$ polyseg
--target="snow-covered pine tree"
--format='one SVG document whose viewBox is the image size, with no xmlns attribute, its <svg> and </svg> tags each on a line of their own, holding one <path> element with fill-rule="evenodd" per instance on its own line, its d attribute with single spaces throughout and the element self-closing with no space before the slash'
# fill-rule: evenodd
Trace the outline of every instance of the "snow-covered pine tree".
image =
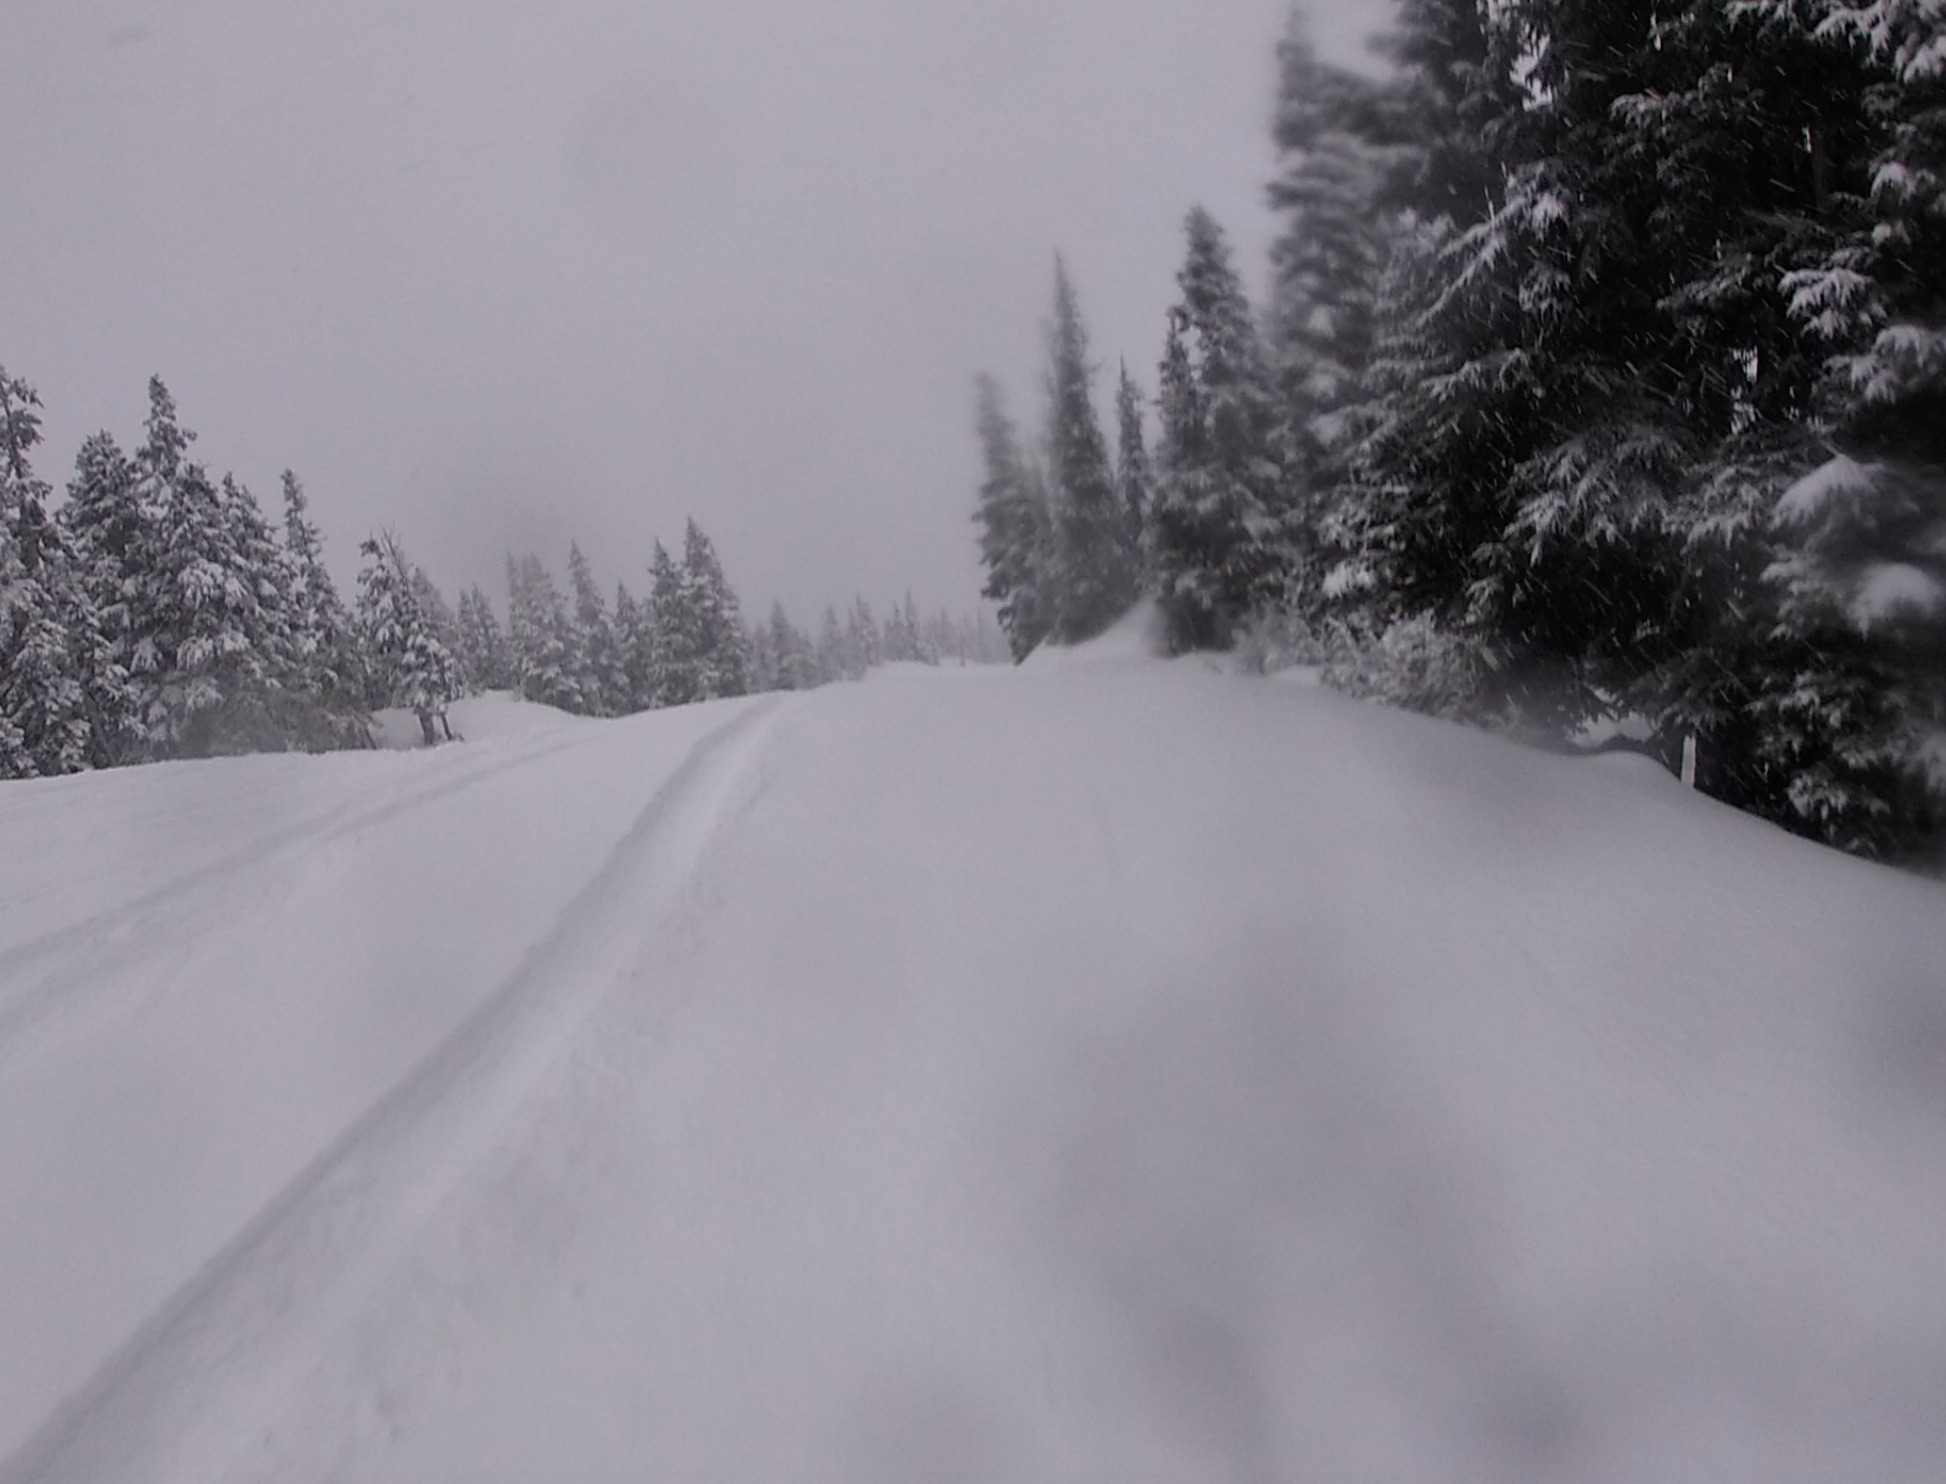
<svg viewBox="0 0 1946 1484">
<path fill-rule="evenodd" d="M 587 714 L 587 703 L 577 675 L 570 620 L 564 598 L 539 557 L 530 554 L 517 561 L 508 556 L 509 609 L 509 655 L 518 689 L 527 700 L 556 707 L 574 714 Z"/>
<path fill-rule="evenodd" d="M 450 653 L 457 656 L 460 647 L 458 619 L 453 605 L 449 604 L 436 582 L 422 566 L 412 564 L 410 578 L 415 598 L 435 635 Z"/>
<path fill-rule="evenodd" d="M 1756 503 L 1777 554 L 1766 575 L 1776 614 L 1751 708 L 1762 720 L 1757 759 L 1782 789 L 1770 812 L 1788 824 L 1862 853 L 1897 856 L 1935 839 L 1946 824 L 1946 35 L 1934 10 L 1913 0 L 1753 4 L 1771 50 L 1825 62 L 1814 92 L 1797 164 L 1821 233 L 1799 232 L 1811 258 L 1783 276 L 1791 325 L 1817 354 L 1812 433 L 1814 466 L 1777 494 L 1791 468 L 1780 459 L 1733 510 L 1742 516 Z M 1862 75 L 1863 111 L 1830 97 L 1834 74 L 1842 85 Z"/>
<path fill-rule="evenodd" d="M 688 704 L 705 696 L 700 657 L 702 648 L 701 627 L 684 571 L 658 539 L 654 544 L 650 566 L 651 588 L 648 599 L 650 642 L 648 677 L 652 704 L 659 707 Z"/>
<path fill-rule="evenodd" d="M 34 474 L 29 453 L 40 442 L 39 398 L 31 385 L 0 370 L 0 778 L 70 773 L 109 762 L 127 702 L 125 676 L 116 661 L 66 533 L 48 514 L 49 486 Z"/>
<path fill-rule="evenodd" d="M 747 640 L 738 599 L 729 584 L 710 539 L 692 519 L 686 523 L 682 572 L 689 621 L 693 626 L 693 653 L 697 668 L 698 700 L 745 695 L 748 688 Z"/>
<path fill-rule="evenodd" d="M 269 751 L 308 745 L 311 738 L 300 714 L 305 675 L 292 616 L 294 566 L 248 487 L 226 473 L 216 488 L 234 578 L 250 597 L 240 616 L 250 647 L 252 664 L 238 667 L 219 707 L 209 715 L 210 733 L 204 750 L 228 752 Z"/>
<path fill-rule="evenodd" d="M 824 610 L 814 654 L 817 684 L 827 684 L 851 678 L 846 659 L 844 631 L 834 605 L 827 605 Z"/>
<path fill-rule="evenodd" d="M 774 688 L 785 690 L 809 689 L 818 683 L 811 640 L 789 620 L 781 601 L 776 601 L 764 627 L 767 648 L 773 668 L 772 683 Z"/>
<path fill-rule="evenodd" d="M 625 584 L 618 582 L 614 605 L 613 628 L 621 665 L 623 714 L 631 714 L 655 705 L 651 673 L 654 641 L 648 607 L 637 600 Z"/>
<path fill-rule="evenodd" d="M 1396 206 L 1402 176 L 1413 167 L 1410 120 L 1398 80 L 1379 80 L 1319 60 L 1302 13 L 1295 10 L 1279 47 L 1280 89 L 1274 136 L 1283 161 L 1268 198 L 1286 221 L 1272 248 L 1267 338 L 1280 401 L 1278 440 L 1293 503 L 1293 532 L 1299 565 L 1290 599 L 1310 618 L 1320 616 L 1328 574 L 1338 571 L 1333 592 L 1342 597 L 1362 522 L 1349 471 L 1349 454 L 1363 429 L 1358 410 L 1366 397 L 1381 282 L 1400 223 Z"/>
<path fill-rule="evenodd" d="M 1137 596 L 1138 564 L 1115 488 L 1104 437 L 1092 402 L 1088 341 L 1073 285 L 1062 257 L 1056 255 L 1054 314 L 1048 328 L 1047 415 L 1046 442 L 1054 527 L 1054 637 L 1069 644 L 1095 636 L 1126 610 Z"/>
<path fill-rule="evenodd" d="M 365 684 L 355 628 L 323 559 L 321 534 L 308 516 L 308 500 L 295 473 L 287 469 L 282 474 L 284 513 L 283 547 L 289 571 L 288 594 L 291 649 L 296 673 L 286 689 L 293 708 L 289 729 L 300 746 L 320 748 L 371 746 L 370 718 L 364 703 Z"/>
<path fill-rule="evenodd" d="M 884 661 L 884 636 L 871 605 L 862 595 L 856 595 L 847 617 L 845 631 L 845 645 L 848 678 L 861 678 Z"/>
<path fill-rule="evenodd" d="M 178 423 L 174 401 L 159 377 L 149 384 L 150 406 L 145 443 L 133 460 L 135 498 L 143 516 L 135 545 L 123 560 L 122 589 L 129 607 L 128 662 L 140 743 L 148 757 L 195 756 L 265 744 L 265 695 L 276 682 L 278 614 L 265 608 L 275 577 L 262 570 L 264 554 L 276 550 L 252 498 L 232 480 L 220 486 L 186 453 L 193 436 Z"/>
<path fill-rule="evenodd" d="M 114 663 L 122 674 L 120 714 L 110 729 L 97 728 L 96 743 L 106 751 L 95 759 L 97 767 L 125 761 L 140 754 L 126 677 L 132 651 L 137 569 L 149 550 L 152 514 L 139 503 L 134 466 L 107 431 L 88 436 L 78 451 L 75 472 L 57 519 L 73 550 L 83 588 L 97 614 Z"/>
<path fill-rule="evenodd" d="M 1152 562 L 1148 526 L 1154 479 L 1146 443 L 1143 396 L 1124 362 L 1120 363 L 1117 391 L 1117 443 L 1114 478 L 1130 551 L 1137 566 L 1136 578 L 1138 591 L 1146 588 Z"/>
<path fill-rule="evenodd" d="M 456 652 L 469 692 L 511 689 L 514 683 L 508 658 L 506 640 L 489 598 L 476 583 L 461 592 L 457 611 L 458 645 Z"/>
<path fill-rule="evenodd" d="M 1186 218 L 1187 256 L 1178 277 L 1183 299 L 1170 311 L 1170 329 L 1161 372 L 1162 435 L 1152 520 L 1159 595 L 1176 649 L 1225 648 L 1249 614 L 1282 598 L 1293 562 L 1284 474 L 1277 460 L 1275 393 L 1255 323 L 1224 234 L 1213 218 L 1199 206 Z"/>
<path fill-rule="evenodd" d="M 582 667 L 581 684 L 591 714 L 606 716 L 625 714 L 628 709 L 628 682 L 614 626 L 586 558 L 576 543 L 570 543 L 569 572 L 573 598 L 578 657 Z"/>
<path fill-rule="evenodd" d="M 414 579 L 416 571 L 392 536 L 387 533 L 367 538 L 359 547 L 364 560 L 359 575 L 358 617 L 374 684 L 373 705 L 411 709 L 419 721 L 426 746 L 433 746 L 453 735 L 446 723 L 446 709 L 459 694 L 463 683 L 458 662 L 439 637 L 430 615 L 423 609 Z"/>
<path fill-rule="evenodd" d="M 1052 520 L 1045 484 L 1023 457 L 1014 424 L 1006 412 L 997 382 L 984 374 L 977 379 L 977 427 L 986 472 L 974 518 L 980 527 L 980 553 L 987 574 L 981 595 L 995 601 L 1015 660 L 1022 659 L 1050 633 L 1056 614 L 1052 574 L 1055 559 Z"/>
</svg>

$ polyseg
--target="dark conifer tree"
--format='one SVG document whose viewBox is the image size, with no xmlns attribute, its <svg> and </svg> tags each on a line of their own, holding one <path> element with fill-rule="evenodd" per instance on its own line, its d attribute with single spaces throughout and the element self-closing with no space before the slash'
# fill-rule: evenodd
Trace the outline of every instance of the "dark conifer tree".
<svg viewBox="0 0 1946 1484">
<path fill-rule="evenodd" d="M 1210 214 L 1197 207 L 1187 218 L 1188 253 L 1178 279 L 1183 298 L 1171 312 L 1169 336 L 1161 371 L 1162 434 L 1152 524 L 1159 593 L 1175 648 L 1226 648 L 1248 615 L 1283 598 L 1293 566 L 1290 509 L 1283 471 L 1276 458 L 1277 404 L 1258 331 L 1223 233 Z"/>
<path fill-rule="evenodd" d="M 356 631 L 323 558 L 321 535 L 309 518 L 307 497 L 297 476 L 288 469 L 282 475 L 285 558 L 289 568 L 288 596 L 292 654 L 295 672 L 291 685 L 295 707 L 290 727 L 299 745 L 317 747 L 357 747 L 370 745 L 370 719 L 364 703 L 365 684 Z"/>
<path fill-rule="evenodd" d="M 1136 562 L 1138 591 L 1145 583 L 1150 562 L 1147 527 L 1153 496 L 1153 473 L 1147 449 L 1142 393 L 1123 362 L 1120 367 L 1117 391 L 1117 449 L 1115 467 L 1115 485 L 1130 548 Z"/>
<path fill-rule="evenodd" d="M 618 715 L 626 713 L 628 687 L 614 627 L 586 559 L 577 544 L 570 543 L 569 572 L 573 598 L 577 656 L 581 669 L 581 686 L 591 715 Z"/>
<path fill-rule="evenodd" d="M 702 644 L 700 627 L 684 572 L 659 540 L 654 544 L 650 568 L 651 588 L 648 601 L 651 641 L 648 672 L 652 705 L 659 707 L 687 704 L 705 697 L 700 658 Z"/>
<path fill-rule="evenodd" d="M 980 527 L 980 552 L 987 574 L 982 595 L 995 601 L 1015 660 L 1023 658 L 1050 633 L 1056 615 L 1052 583 L 1054 552 L 1052 522 L 1046 490 L 1022 456 L 1014 425 L 1005 411 L 999 388 L 990 376 L 977 379 L 978 430 L 986 472 L 975 517 Z"/>
<path fill-rule="evenodd" d="M 31 386 L 0 369 L 0 778 L 69 773 L 108 762 L 126 707 L 126 678 L 116 661 L 67 534 L 48 514 L 49 487 L 33 471 L 30 455 L 40 438 L 39 399 Z"/>
<path fill-rule="evenodd" d="M 625 713 L 632 713 L 647 709 L 655 704 L 652 677 L 654 641 L 648 606 L 637 600 L 625 584 L 618 583 L 614 606 L 613 629 L 620 659 Z"/>
<path fill-rule="evenodd" d="M 740 603 L 728 582 L 711 540 L 692 519 L 686 523 L 682 574 L 688 618 L 692 627 L 700 700 L 742 695 L 748 691 L 747 636 L 741 618 Z"/>
<path fill-rule="evenodd" d="M 1091 396 L 1087 338 L 1072 283 L 1062 259 L 1056 258 L 1054 315 L 1048 333 L 1047 453 L 1054 521 L 1054 637 L 1069 644 L 1094 636 L 1126 610 L 1136 597 L 1138 565 Z"/>
</svg>

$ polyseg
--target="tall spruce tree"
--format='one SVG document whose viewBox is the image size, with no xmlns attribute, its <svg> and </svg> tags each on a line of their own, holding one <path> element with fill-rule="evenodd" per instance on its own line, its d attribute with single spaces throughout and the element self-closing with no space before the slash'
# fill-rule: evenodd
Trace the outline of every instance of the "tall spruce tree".
<svg viewBox="0 0 1946 1484">
<path fill-rule="evenodd" d="M 712 542 L 692 518 L 686 523 L 682 574 L 687 613 L 692 630 L 700 700 L 743 695 L 748 691 L 747 641 L 738 599 L 729 584 Z"/>
<path fill-rule="evenodd" d="M 509 596 L 508 649 L 518 688 L 525 699 L 576 714 L 586 714 L 588 706 L 580 681 L 568 611 L 563 598 L 550 573 L 536 555 L 529 554 L 516 562 L 510 555 L 507 561 Z"/>
<path fill-rule="evenodd" d="M 702 637 L 684 571 L 658 539 L 652 549 L 648 604 L 651 641 L 648 670 L 649 687 L 653 705 L 659 707 L 688 704 L 705 697 L 701 661 Z"/>
<path fill-rule="evenodd" d="M 990 376 L 977 377 L 977 427 L 985 469 L 975 519 L 980 528 L 980 554 L 987 573 L 981 595 L 995 601 L 1015 660 L 1022 659 L 1051 632 L 1055 619 L 1053 526 L 1045 484 L 1023 457 L 1014 424 L 1006 412 L 999 387 Z"/>
<path fill-rule="evenodd" d="M 424 743 L 429 747 L 452 735 L 445 722 L 447 706 L 461 693 L 462 681 L 458 662 L 439 637 L 431 615 L 423 608 L 415 568 L 389 533 L 368 538 L 360 547 L 364 561 L 359 574 L 358 614 L 374 683 L 373 704 L 411 709 L 420 723 Z"/>
<path fill-rule="evenodd" d="M 1784 275 L 1789 316 L 1820 356 L 1812 423 L 1820 463 L 1776 497 L 1767 529 L 1779 552 L 1765 575 L 1777 599 L 1776 622 L 1753 708 L 1763 720 L 1758 756 L 1783 783 L 1787 822 L 1867 854 L 1900 855 L 1937 839 L 1946 822 L 1946 51 L 1938 15 L 1906 0 L 1860 5 L 1754 6 L 1773 47 L 1813 56 L 1820 45 L 1863 73 L 1868 107 L 1862 115 L 1822 104 L 1803 139 L 1822 234 L 1808 234 L 1812 259 Z"/>
<path fill-rule="evenodd" d="M 469 585 L 460 595 L 457 614 L 458 642 L 456 652 L 468 690 L 474 692 L 509 689 L 514 683 L 508 656 L 505 636 L 487 594 L 476 585 Z"/>
<path fill-rule="evenodd" d="M 127 680 L 133 640 L 136 564 L 147 549 L 152 516 L 139 501 L 133 464 L 107 431 L 88 436 L 77 453 L 75 471 L 57 518 L 72 547 L 81 582 L 123 678 L 123 715 L 110 736 L 96 736 L 108 749 L 108 756 L 96 759 L 99 765 L 126 760 L 137 751 Z"/>
<path fill-rule="evenodd" d="M 130 601 L 129 660 L 137 729 L 149 757 L 194 756 L 265 745 L 265 692 L 277 683 L 279 617 L 261 561 L 272 543 L 249 493 L 230 480 L 219 486 L 186 451 L 194 436 L 178 423 L 174 401 L 159 377 L 150 380 L 146 442 L 133 459 L 135 494 L 144 516 L 140 543 L 124 560 L 123 588 Z"/>
<path fill-rule="evenodd" d="M 299 745 L 314 747 L 363 747 L 371 744 L 370 719 L 364 703 L 365 683 L 355 627 L 324 561 L 321 534 L 309 517 L 307 496 L 296 474 L 286 469 L 281 477 L 284 512 L 283 546 L 290 574 L 287 587 L 293 664 L 291 729 Z"/>
<path fill-rule="evenodd" d="M 1272 249 L 1267 341 L 1279 397 L 1279 455 L 1289 482 L 1302 581 L 1291 599 L 1314 617 L 1322 607 L 1330 574 L 1355 561 L 1361 510 L 1350 479 L 1349 455 L 1364 428 L 1359 412 L 1367 397 L 1380 290 L 1394 240 L 1401 231 L 1399 208 L 1405 182 L 1418 162 L 1401 80 L 1381 80 L 1324 63 L 1317 57 L 1302 11 L 1294 11 L 1279 49 L 1280 83 L 1275 138 L 1283 163 L 1269 190 L 1269 200 L 1285 221 Z"/>
<path fill-rule="evenodd" d="M 1124 512 L 1118 501 L 1104 437 L 1093 406 L 1087 336 L 1072 283 L 1063 260 L 1056 255 L 1054 314 L 1048 330 L 1047 421 L 1046 441 L 1054 521 L 1054 637 L 1068 644 L 1093 637 L 1124 612 L 1136 598 L 1138 566 Z"/>
<path fill-rule="evenodd" d="M 116 661 L 67 534 L 48 514 L 49 486 L 33 472 L 30 453 L 40 440 L 39 397 L 29 384 L 0 370 L 0 777 L 44 776 L 77 771 L 109 762 L 126 705 L 126 678 Z"/>
<path fill-rule="evenodd" d="M 1115 485 L 1130 549 L 1137 567 L 1137 590 L 1144 589 L 1151 560 L 1147 528 L 1155 481 L 1146 443 L 1143 396 L 1123 361 L 1119 368 L 1116 404 L 1117 414 L 1117 443 L 1115 467 Z"/>
<path fill-rule="evenodd" d="M 615 630 L 589 564 L 576 543 L 569 544 L 569 578 L 573 597 L 577 655 L 581 668 L 581 686 L 591 715 L 608 716 L 626 713 L 628 684 Z"/>
<path fill-rule="evenodd" d="M 1293 574 L 1291 507 L 1276 442 L 1278 414 L 1274 389 L 1255 322 L 1223 231 L 1207 212 L 1197 207 L 1186 218 L 1187 256 L 1177 279 L 1183 297 L 1173 309 L 1161 375 L 1162 435 L 1152 522 L 1158 589 L 1173 646 L 1178 649 L 1226 648 L 1251 612 L 1281 601 Z"/>
<path fill-rule="evenodd" d="M 624 714 L 647 709 L 655 704 L 652 676 L 654 642 L 649 608 L 639 601 L 624 583 L 618 583 L 613 610 L 613 626 L 621 667 Z"/>
</svg>

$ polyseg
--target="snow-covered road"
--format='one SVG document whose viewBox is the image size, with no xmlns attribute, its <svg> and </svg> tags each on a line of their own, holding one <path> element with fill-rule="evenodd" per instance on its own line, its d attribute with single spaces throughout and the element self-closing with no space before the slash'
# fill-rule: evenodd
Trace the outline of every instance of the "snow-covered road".
<svg viewBox="0 0 1946 1484">
<path fill-rule="evenodd" d="M 1430 1480 L 1939 1479 L 1946 1435 L 1946 891 L 1790 840 L 1627 763 L 1567 761 L 1327 696 L 1141 660 L 1107 647 L 1084 661 L 1004 672 L 895 673 L 810 694 L 585 724 L 482 711 L 486 742 L 397 757 L 241 760 L 35 785 L 0 793 L 8 879 L 0 935 L 0 1480 Z"/>
</svg>

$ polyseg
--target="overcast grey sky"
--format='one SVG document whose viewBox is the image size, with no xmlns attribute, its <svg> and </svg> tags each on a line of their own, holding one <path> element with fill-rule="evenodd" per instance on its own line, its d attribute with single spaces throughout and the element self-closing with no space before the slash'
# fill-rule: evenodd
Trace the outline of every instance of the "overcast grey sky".
<svg viewBox="0 0 1946 1484">
<path fill-rule="evenodd" d="M 302 474 L 343 577 L 366 530 L 388 524 L 447 588 L 478 579 L 501 601 L 501 553 L 537 549 L 559 575 L 576 536 L 604 578 L 640 588 L 652 538 L 678 542 L 686 513 L 709 529 L 750 606 L 781 598 L 807 624 L 824 601 L 914 593 L 924 606 L 972 607 L 979 581 L 969 517 L 978 475 L 970 378 L 982 368 L 1000 375 L 1023 422 L 1035 420 L 1053 250 L 1067 254 L 1094 340 L 1105 414 L 1119 355 L 1151 389 L 1186 207 L 1201 200 L 1231 229 L 1254 287 L 1261 284 L 1274 58 L 1287 0 L 89 0 L 10 0 L 0 80 L 0 364 L 37 384 L 48 406 L 42 473 L 62 487 L 81 437 L 100 426 L 137 442 L 150 373 L 162 373 L 213 469 L 233 469 L 273 508 L 281 467 Z M 1367 0 L 1314 5 L 1313 26 L 1325 53 L 1349 61 L 1386 12 Z"/>
</svg>

